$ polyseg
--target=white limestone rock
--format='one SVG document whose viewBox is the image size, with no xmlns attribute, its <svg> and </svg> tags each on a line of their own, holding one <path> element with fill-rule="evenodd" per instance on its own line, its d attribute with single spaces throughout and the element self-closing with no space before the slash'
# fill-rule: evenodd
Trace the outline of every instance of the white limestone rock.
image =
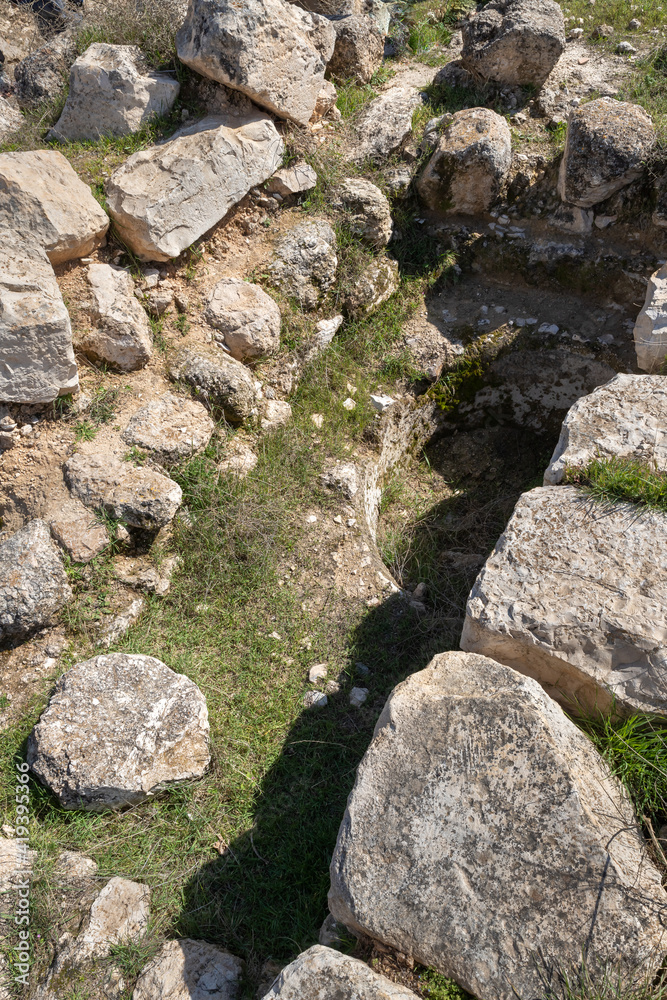
<svg viewBox="0 0 667 1000">
<path fill-rule="evenodd" d="M 75 346 L 94 361 L 103 362 L 118 370 L 128 372 L 143 368 L 152 357 L 153 337 L 147 315 L 134 294 L 135 286 L 130 273 L 122 268 L 102 263 L 94 263 L 88 266 L 87 277 L 91 298 L 83 305 L 93 325 L 79 332 Z"/>
<path fill-rule="evenodd" d="M 607 709 L 615 698 L 617 709 L 626 712 L 640 711 L 667 714 L 667 662 L 664 652 L 664 609 L 667 598 L 667 518 L 659 511 L 647 511 L 641 515 L 623 503 L 610 508 L 593 502 L 574 486 L 536 488 L 520 497 L 509 523 L 475 582 L 468 601 L 461 648 L 492 657 L 538 680 L 548 693 L 571 709 L 578 703 L 588 709 Z"/>
<path fill-rule="evenodd" d="M 336 35 L 332 24 L 324 16 L 308 12 L 284 0 L 192 0 L 186 19 L 176 37 L 178 57 L 198 73 L 245 94 L 255 103 L 281 117 L 306 125 L 313 113 L 324 79 L 324 72 L 333 53 Z"/>
<path fill-rule="evenodd" d="M 392 692 L 377 723 L 373 740 L 360 765 L 341 826 L 331 866 L 330 911 L 338 922 L 451 977 L 474 996 L 505 1000 L 543 995 L 549 988 L 549 972 L 578 969 L 585 947 L 588 973 L 596 983 L 605 964 L 633 977 L 640 970 L 650 977 L 665 952 L 661 917 L 667 901 L 660 876 L 649 857 L 627 796 L 588 740 L 535 682 L 483 656 L 452 652 L 437 655 L 425 669 L 409 677 Z"/>
<path fill-rule="evenodd" d="M 170 365 L 170 377 L 187 384 L 210 406 L 222 409 L 226 419 L 235 423 L 242 422 L 252 414 L 257 404 L 257 394 L 252 373 L 242 364 L 222 352 L 218 352 L 215 357 L 185 348 Z"/>
<path fill-rule="evenodd" d="M 303 952 L 282 971 L 262 1000 L 324 1000 L 331 997 L 337 1000 L 416 1000 L 416 994 L 405 987 L 375 972 L 365 963 L 327 947 L 316 945 Z"/>
<path fill-rule="evenodd" d="M 487 108 L 473 108 L 461 111 L 454 115 L 453 121 L 443 132 L 432 156 L 417 184 L 419 196 L 426 206 L 436 211 L 466 214 L 486 213 L 502 193 L 507 181 L 512 163 L 511 132 L 505 119 Z"/>
<path fill-rule="evenodd" d="M 265 400 L 262 407 L 261 417 L 260 422 L 262 430 L 266 432 L 272 431 L 289 422 L 292 418 L 292 410 L 289 402 L 278 400 Z"/>
<path fill-rule="evenodd" d="M 108 547 L 111 541 L 105 525 L 82 505 L 75 501 L 71 501 L 71 506 L 63 505 L 56 516 L 51 519 L 50 524 L 51 533 L 57 542 L 66 550 L 73 561 L 80 563 L 88 563 Z"/>
<path fill-rule="evenodd" d="M 0 402 L 33 403 L 47 403 L 78 389 L 78 372 L 73 352 L 71 324 L 53 269 L 44 251 L 29 233 L 8 228 L 0 224 Z"/>
<path fill-rule="evenodd" d="M 284 293 L 297 299 L 301 306 L 308 310 L 316 308 L 326 292 L 333 286 L 338 265 L 336 234 L 329 223 L 321 218 L 297 224 L 279 240 L 276 247 L 274 259 L 267 269 L 272 284 L 281 289 Z"/>
<path fill-rule="evenodd" d="M 114 518 L 134 527 L 155 531 L 169 523 L 174 517 L 182 501 L 182 490 L 174 481 L 148 467 L 138 467 L 129 462 L 125 462 L 108 453 L 99 452 L 85 455 L 78 453 L 69 458 L 64 466 L 65 480 L 72 494 L 88 507 L 105 511 Z"/>
<path fill-rule="evenodd" d="M 149 71 L 145 57 L 138 46 L 92 43 L 73 64 L 70 71 L 68 96 L 60 118 L 47 135 L 50 139 L 76 141 L 97 139 L 103 136 L 121 136 L 135 132 L 157 115 L 165 115 L 171 110 L 180 90 L 180 84 L 168 74 Z"/>
<path fill-rule="evenodd" d="M 412 134 L 412 120 L 414 111 L 423 102 L 418 90 L 407 86 L 394 86 L 369 102 L 354 125 L 357 140 L 350 152 L 350 159 L 357 164 L 368 160 L 374 164 L 380 164 L 392 154 L 398 151 Z"/>
<path fill-rule="evenodd" d="M 176 396 L 168 392 L 150 402 L 133 414 L 121 437 L 129 445 L 134 445 L 152 452 L 159 458 L 171 462 L 188 457 L 205 448 L 211 438 L 215 425 L 203 404 L 188 398 Z"/>
<path fill-rule="evenodd" d="M 64 156 L 56 150 L 33 150 L 0 154 L 0 224 L 29 233 L 43 248 L 52 264 L 57 264 L 88 255 L 103 243 L 109 226 L 109 218 L 93 196 L 89 186 L 80 179 Z"/>
<path fill-rule="evenodd" d="M 245 116 L 210 116 L 177 132 L 169 141 L 131 155 L 112 175 L 107 184 L 107 199 L 110 213 L 123 239 L 142 261 L 165 261 L 177 256 L 223 218 L 251 189 L 271 176 L 280 164 L 284 145 L 272 121 L 258 112 Z"/>
<path fill-rule="evenodd" d="M 633 333 L 638 368 L 644 371 L 653 372 L 659 370 L 667 355 L 667 263 L 653 273 L 648 282 L 644 304 L 638 316 Z"/>
<path fill-rule="evenodd" d="M 584 208 L 590 208 L 602 202 L 642 175 L 646 158 L 656 143 L 656 132 L 649 115 L 637 105 L 604 96 L 573 110 L 569 116 L 565 149 L 561 162 L 557 191 L 564 202 Z"/>
<path fill-rule="evenodd" d="M 462 21 L 463 48 L 462 59 L 463 65 L 483 79 L 510 86 L 540 86 L 550 74 L 565 48 L 565 28 L 563 12 L 556 0 L 492 0 L 471 17 Z"/>
<path fill-rule="evenodd" d="M 351 78 L 361 84 L 369 83 L 382 61 L 384 53 L 384 34 L 373 17 L 363 13 L 358 13 L 345 16 L 332 21 L 336 34 L 335 48 L 327 68 L 327 74 L 335 78 L 346 80 Z"/>
<path fill-rule="evenodd" d="M 395 260 L 384 257 L 378 257 L 365 268 L 357 279 L 353 287 L 345 297 L 344 306 L 346 313 L 354 320 L 370 314 L 394 294 L 398 288 L 400 279 L 398 265 Z"/>
<path fill-rule="evenodd" d="M 102 811 L 138 803 L 175 784 L 203 776 L 209 764 L 209 727 L 206 700 L 197 686 L 185 676 L 174 672 L 156 658 L 138 654 L 103 654 L 75 665 L 59 679 L 47 707 L 28 739 L 27 760 L 33 773 L 54 793 L 63 808 Z"/>
<path fill-rule="evenodd" d="M 47 526 L 42 520 L 36 519 L 29 522 L 0 544 L 0 642 L 15 637 L 24 637 L 37 629 L 49 624 L 55 614 L 73 597 L 59 552 L 52 540 Z"/>
<path fill-rule="evenodd" d="M 222 333 L 224 341 L 232 356 L 239 361 L 254 361 L 277 352 L 280 345 L 281 314 L 278 305 L 260 286 L 237 278 L 229 277 L 221 280 L 213 288 L 207 300 L 204 319 L 213 327 Z"/>
<path fill-rule="evenodd" d="M 544 476 L 544 486 L 562 483 L 567 468 L 585 468 L 592 460 L 615 457 L 642 461 L 661 472 L 667 472 L 667 384 L 663 376 L 619 374 L 608 383 L 595 389 L 592 394 L 580 398 L 569 411 L 562 426 L 560 438 Z"/>
<path fill-rule="evenodd" d="M 185 939 L 167 941 L 160 952 L 143 970 L 133 993 L 132 1000 L 226 1000 L 236 1000 L 242 973 L 242 962 L 236 957 L 205 942 Z"/>
<path fill-rule="evenodd" d="M 5 98 L 0 96 L 0 141 L 6 141 L 22 127 L 25 122 L 23 115 L 8 102 Z"/>
<path fill-rule="evenodd" d="M 346 178 L 335 191 L 333 205 L 344 212 L 344 221 L 353 233 L 372 246 L 382 248 L 391 241 L 393 233 L 393 222 L 390 204 L 385 196 L 376 185 L 364 178 Z"/>
<path fill-rule="evenodd" d="M 283 198 L 301 194 L 313 189 L 316 185 L 318 179 L 316 171 L 305 161 L 300 161 L 290 166 L 279 169 L 268 181 L 265 186 L 265 191 L 269 194 L 277 193 Z"/>
</svg>

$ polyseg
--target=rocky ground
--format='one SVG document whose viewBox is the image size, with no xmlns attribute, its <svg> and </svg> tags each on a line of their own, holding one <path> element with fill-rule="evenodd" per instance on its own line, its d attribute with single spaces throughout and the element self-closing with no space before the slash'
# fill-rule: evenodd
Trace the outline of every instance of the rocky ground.
<svg viewBox="0 0 667 1000">
<path fill-rule="evenodd" d="M 652 808 L 623 787 L 569 717 L 616 705 L 632 717 L 664 716 L 662 511 L 634 520 L 624 506 L 597 518 L 562 470 L 605 457 L 641 460 L 662 473 L 665 224 L 664 16 L 658 4 L 494 0 L 488 6 L 458 3 L 302 5 L 260 0 L 267 35 L 222 0 L 161 4 L 16 4 L 0 0 L 0 366 L 0 739 L 4 825 L 0 847 L 5 997 L 42 998 L 310 997 L 316 995 L 458 998 L 541 994 L 530 959 L 539 953 L 552 970 L 576 964 L 585 938 L 592 972 L 619 961 L 630 978 L 651 976 L 662 960 L 664 802 Z M 13 914 L 22 873 L 30 874 L 31 972 L 23 979 Z M 16 807 L 16 766 L 28 763 L 29 820 Z M 529 23 L 522 48 L 500 15 L 513 4 Z M 245 56 L 231 65 L 216 34 L 222 22 Z"/>
</svg>

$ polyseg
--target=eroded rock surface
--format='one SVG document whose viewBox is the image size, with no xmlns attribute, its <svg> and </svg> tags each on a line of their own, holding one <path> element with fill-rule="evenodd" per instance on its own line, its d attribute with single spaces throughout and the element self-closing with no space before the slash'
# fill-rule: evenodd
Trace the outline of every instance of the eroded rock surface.
<svg viewBox="0 0 667 1000">
<path fill-rule="evenodd" d="M 386 246 L 392 238 L 393 224 L 390 205 L 387 199 L 376 185 L 364 178 L 346 178 L 336 190 L 334 204 L 341 207 L 345 213 L 345 222 L 353 233 L 371 245 L 380 248 Z"/>
<path fill-rule="evenodd" d="M 223 334 L 224 341 L 232 356 L 240 361 L 251 361 L 276 352 L 280 344 L 281 313 L 277 303 L 258 285 L 231 277 L 219 281 L 212 290 L 206 303 L 205 316 L 208 323 Z"/>
<path fill-rule="evenodd" d="M 78 372 L 73 350 L 70 319 L 51 265 L 44 251 L 29 233 L 18 231 L 0 225 L 0 401 L 23 403 L 47 403 L 78 388 Z"/>
<path fill-rule="evenodd" d="M 24 125 L 25 121 L 22 114 L 11 105 L 8 102 L 5 98 L 0 96 L 0 140 L 4 141 L 15 133 Z"/>
<path fill-rule="evenodd" d="M 270 177 L 280 165 L 283 143 L 272 121 L 258 113 L 236 119 L 229 116 L 211 116 L 178 132 L 167 142 L 133 154 L 112 175 L 107 184 L 107 197 L 110 212 L 124 239 L 141 260 L 165 261 L 177 256 L 214 225 L 253 187 Z"/>
<path fill-rule="evenodd" d="M 623 962 L 627 973 L 643 966 L 649 976 L 664 949 L 662 923 L 667 897 L 647 852 L 626 795 L 591 744 L 536 682 L 485 657 L 453 652 L 437 655 L 425 669 L 394 688 L 377 723 L 374 738 L 359 767 L 340 830 L 331 866 L 330 910 L 337 921 L 451 977 L 475 996 L 511 1000 L 518 996 L 539 996 L 548 985 L 548 969 L 577 968 L 585 945 L 588 971 L 595 980 L 605 963 Z"/>
<path fill-rule="evenodd" d="M 498 198 L 506 183 L 512 162 L 511 135 L 508 124 L 501 116 L 486 108 L 474 108 L 457 112 L 452 123 L 445 129 L 429 162 L 417 185 L 420 197 L 427 206 L 434 210 L 467 214 L 486 212 Z"/>
<path fill-rule="evenodd" d="M 63 808 L 102 811 L 138 803 L 174 784 L 202 776 L 209 764 L 209 728 L 206 701 L 198 687 L 184 675 L 175 673 L 159 660 L 142 654 L 103 654 L 75 665 L 59 679 L 49 704 L 29 737 L 27 759 L 34 774 L 55 794 Z"/>
<path fill-rule="evenodd" d="M 658 370 L 667 356 L 667 265 L 664 265 L 650 277 L 647 286 L 644 304 L 638 316 L 633 333 L 638 368 L 652 373 Z"/>
<path fill-rule="evenodd" d="M 347 314 L 354 319 L 370 314 L 395 293 L 399 284 L 399 271 L 397 261 L 384 257 L 378 257 L 365 268 L 355 282 L 353 287 L 346 296 L 344 302 L 344 307 Z"/>
<path fill-rule="evenodd" d="M 109 219 L 92 194 L 90 189 L 78 176 L 68 161 L 60 152 L 52 150 L 0 153 L 0 224 L 29 233 L 43 247 L 52 265 L 85 256 L 102 244 L 109 225 Z"/>
<path fill-rule="evenodd" d="M 615 697 L 618 710 L 667 713 L 667 667 L 664 656 L 664 606 L 667 599 L 667 561 L 663 540 L 667 542 L 667 518 L 659 511 L 645 511 L 640 518 L 630 506 L 621 503 L 612 508 L 597 504 L 573 486 L 537 488 L 521 496 L 506 528 L 477 579 L 469 597 L 461 645 L 464 649 L 490 656 L 538 680 L 551 695 L 571 708 L 576 702 L 588 708 L 606 710 Z"/>
<path fill-rule="evenodd" d="M 352 14 L 336 20 L 332 22 L 336 35 L 334 51 L 327 68 L 327 73 L 336 78 L 346 79 L 353 78 L 359 83 L 368 83 L 380 65 L 384 54 L 384 35 L 374 19 L 365 14 Z"/>
<path fill-rule="evenodd" d="M 284 968 L 263 1000 L 323 1000 L 330 997 L 340 1000 L 415 1000 L 416 995 L 409 989 L 375 972 L 365 963 L 327 947 L 316 945 L 299 955 L 296 959 Z"/>
<path fill-rule="evenodd" d="M 257 404 L 257 396 L 252 375 L 243 365 L 221 352 L 214 357 L 186 349 L 179 353 L 170 368 L 170 373 L 173 378 L 191 386 L 197 394 L 211 406 L 221 408 L 226 418 L 233 422 L 241 422 L 250 416 Z"/>
<path fill-rule="evenodd" d="M 598 388 L 591 394 L 580 398 L 569 411 L 563 424 L 559 441 L 544 476 L 544 486 L 561 483 L 568 468 L 585 468 L 592 460 L 614 457 L 640 460 L 662 472 L 667 472 L 667 440 L 664 433 L 667 422 L 667 385 L 663 376 L 619 374 L 607 384 Z"/>
<path fill-rule="evenodd" d="M 216 1000 L 235 1000 L 238 993 L 242 970 L 242 963 L 238 958 L 205 942 L 186 939 L 167 941 L 159 953 L 142 972 L 134 991 L 132 1000 L 207 1000 L 210 996 Z"/>
<path fill-rule="evenodd" d="M 65 87 L 68 69 L 76 57 L 76 40 L 72 31 L 65 31 L 50 38 L 48 42 L 29 55 L 16 66 L 14 72 L 16 93 L 20 103 L 28 105 L 55 98 Z"/>
<path fill-rule="evenodd" d="M 0 642 L 13 637 L 23 637 L 49 623 L 60 608 L 70 600 L 72 596 L 60 554 L 51 538 L 48 527 L 43 521 L 37 519 L 30 521 L 0 545 Z"/>
<path fill-rule="evenodd" d="M 180 84 L 166 73 L 150 72 L 143 54 L 138 46 L 92 43 L 73 64 L 70 71 L 68 97 L 59 120 L 49 133 L 49 138 L 76 141 L 99 138 L 106 135 L 121 136 L 137 131 L 154 116 L 165 115 L 171 110 L 180 90 Z"/>
<path fill-rule="evenodd" d="M 63 509 L 50 521 L 50 526 L 53 537 L 68 553 L 74 562 L 85 563 L 89 562 L 107 548 L 110 543 L 109 535 L 106 528 L 94 514 L 75 502 L 72 502 L 72 507 Z"/>
<path fill-rule="evenodd" d="M 379 164 L 401 148 L 412 134 L 412 119 L 414 111 L 423 102 L 418 91 L 410 87 L 394 86 L 369 102 L 355 123 L 356 141 L 349 154 L 353 162 L 362 163 L 367 160 L 375 164 Z"/>
<path fill-rule="evenodd" d="M 265 186 L 266 193 L 277 193 L 283 198 L 304 193 L 314 188 L 317 183 L 317 174 L 311 166 L 303 160 L 288 167 L 279 169 L 269 180 Z"/>
<path fill-rule="evenodd" d="M 177 49 L 180 60 L 202 75 L 244 93 L 257 104 L 282 117 L 306 125 L 311 117 L 324 79 L 324 72 L 334 50 L 335 30 L 327 19 L 316 13 L 310 13 L 282 0 L 245 0 L 241 3 L 230 0 L 193 0 L 184 23 L 177 35 Z"/>
<path fill-rule="evenodd" d="M 541 85 L 549 75 L 565 48 L 565 29 L 563 13 L 556 0 L 492 0 L 469 19 L 462 22 L 463 43 L 462 58 L 464 65 L 484 79 L 512 86 Z"/>
<path fill-rule="evenodd" d="M 590 102 L 572 111 L 569 117 L 565 149 L 560 168 L 558 190 L 563 201 L 584 208 L 589 208 L 605 200 L 625 186 L 641 176 L 646 158 L 656 142 L 655 130 L 648 114 L 637 105 L 605 97 Z"/>
<path fill-rule="evenodd" d="M 104 362 L 119 370 L 129 372 L 144 367 L 152 355 L 153 339 L 148 317 L 134 295 L 134 283 L 129 272 L 122 268 L 102 263 L 94 263 L 88 266 L 87 278 L 91 294 L 87 310 L 93 327 L 81 331 L 77 339 L 77 347 L 93 360 Z"/>
<path fill-rule="evenodd" d="M 206 447 L 212 435 L 215 426 L 205 407 L 197 401 L 166 393 L 135 412 L 121 436 L 128 445 L 134 445 L 150 451 L 167 461 L 173 462 L 190 456 Z"/>
<path fill-rule="evenodd" d="M 321 218 L 299 224 L 285 234 L 277 244 L 274 261 L 267 267 L 272 283 L 286 294 L 295 298 L 305 309 L 315 309 L 324 294 L 334 285 L 338 261 L 336 250 L 336 235 L 330 224 Z"/>
</svg>

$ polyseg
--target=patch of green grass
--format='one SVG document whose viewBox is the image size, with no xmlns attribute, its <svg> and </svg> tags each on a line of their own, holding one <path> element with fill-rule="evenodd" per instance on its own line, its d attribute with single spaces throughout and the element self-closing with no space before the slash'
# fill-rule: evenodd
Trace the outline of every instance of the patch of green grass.
<svg viewBox="0 0 667 1000">
<path fill-rule="evenodd" d="M 657 130 L 659 143 L 663 150 L 667 142 L 667 47 L 663 45 L 655 49 L 636 62 L 636 71 L 623 86 L 621 96 L 626 100 L 640 105 L 651 115 Z"/>
<path fill-rule="evenodd" d="M 565 482 L 577 485 L 587 494 L 603 504 L 611 505 L 620 502 L 636 504 L 640 507 L 667 511 L 667 475 L 659 472 L 646 463 L 637 460 L 613 457 L 595 459 L 582 469 L 566 469 Z"/>
<path fill-rule="evenodd" d="M 431 1000 L 469 1000 L 470 995 L 451 979 L 446 977 L 432 969 L 424 969 L 419 975 L 419 982 L 423 995 Z"/>
<path fill-rule="evenodd" d="M 337 81 L 336 86 L 338 94 L 336 105 L 344 121 L 350 120 L 359 115 L 367 103 L 378 95 L 378 91 L 370 84 L 359 84 L 353 79 Z"/>
<path fill-rule="evenodd" d="M 664 27 L 665 17 L 662 0 L 608 0 L 597 0 L 593 9 L 588 0 L 567 0 L 561 5 L 566 19 L 566 26 L 571 27 L 575 26 L 575 21 L 570 22 L 568 18 L 582 18 L 584 22 L 583 26 L 585 30 L 590 30 L 600 24 L 607 24 L 615 29 L 614 43 L 626 38 L 632 41 L 653 27 Z M 628 25 L 635 17 L 641 21 L 641 32 L 629 32 Z"/>
<path fill-rule="evenodd" d="M 98 428 L 94 423 L 87 419 L 78 422 L 74 425 L 75 437 L 75 441 L 92 441 L 96 436 Z"/>
</svg>

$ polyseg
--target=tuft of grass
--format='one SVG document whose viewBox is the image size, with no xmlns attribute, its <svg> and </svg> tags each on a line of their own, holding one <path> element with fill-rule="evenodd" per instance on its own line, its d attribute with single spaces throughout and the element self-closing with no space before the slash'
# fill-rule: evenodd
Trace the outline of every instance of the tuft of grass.
<svg viewBox="0 0 667 1000">
<path fill-rule="evenodd" d="M 628 502 L 643 507 L 667 512 L 667 475 L 656 470 L 646 463 L 638 460 L 621 458 L 614 456 L 609 458 L 596 458 L 583 469 L 566 469 L 564 482 L 571 484 L 578 485 L 584 492 L 603 504 L 611 505 L 620 502 Z"/>
<path fill-rule="evenodd" d="M 470 995 L 453 980 L 448 978 L 432 969 L 424 969 L 419 975 L 419 982 L 422 994 L 430 1000 L 470 1000 Z"/>
</svg>

